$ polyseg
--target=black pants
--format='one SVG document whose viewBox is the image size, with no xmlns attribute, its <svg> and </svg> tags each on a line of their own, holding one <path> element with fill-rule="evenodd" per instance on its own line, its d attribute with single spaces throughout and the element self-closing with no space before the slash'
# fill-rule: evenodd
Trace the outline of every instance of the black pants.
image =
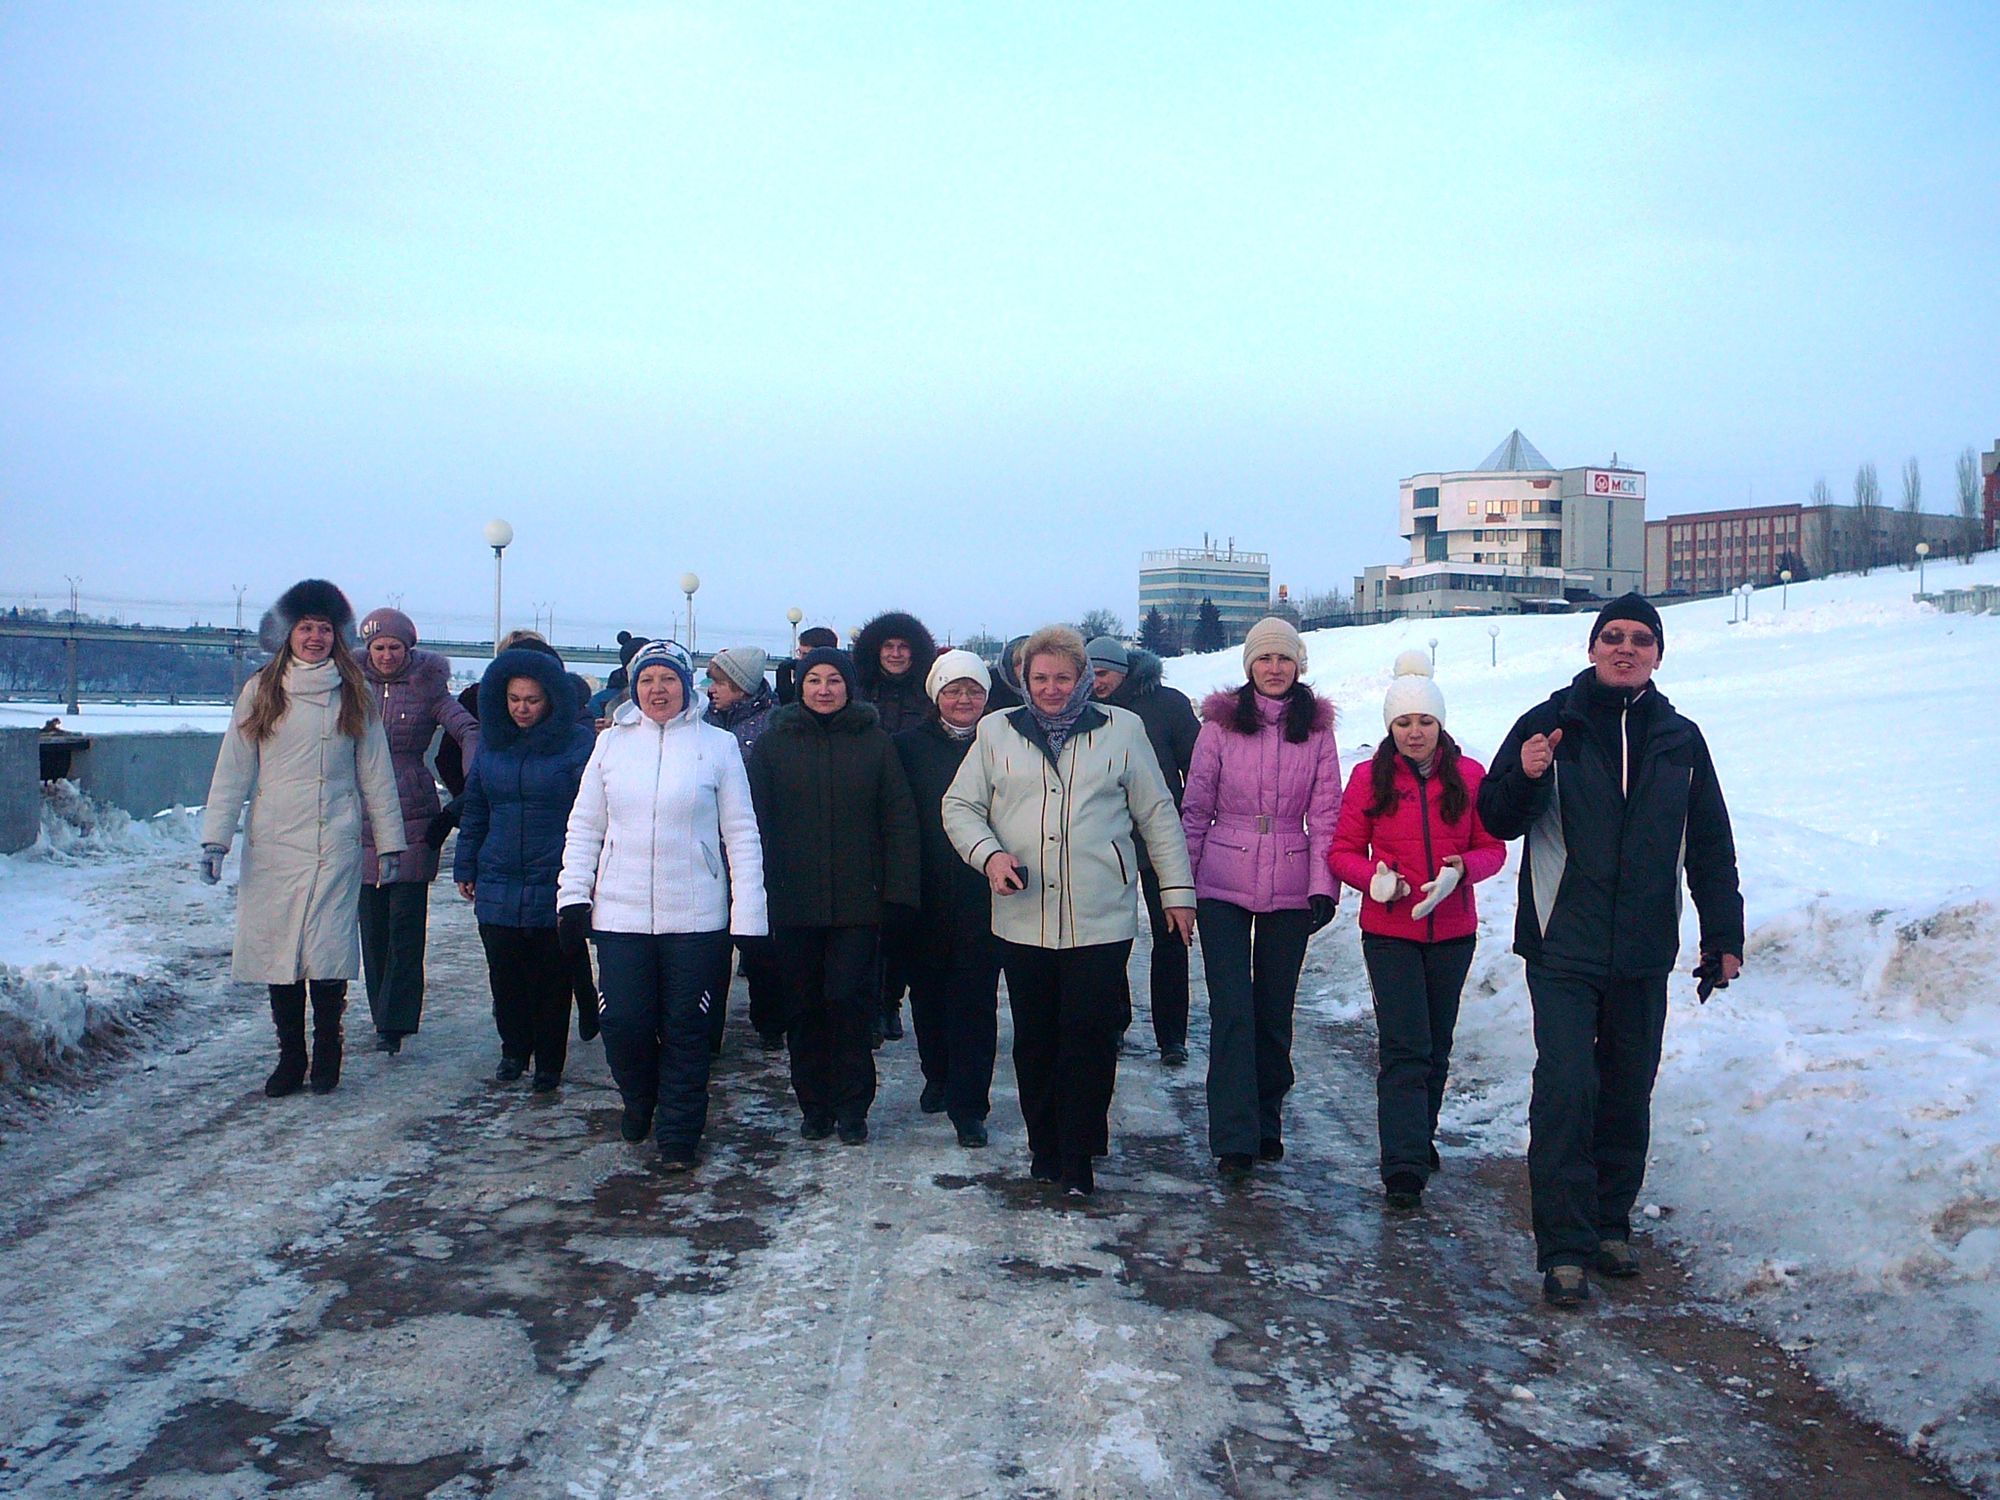
<svg viewBox="0 0 2000 1500">
<path fill-rule="evenodd" d="M 712 1049 L 720 1046 L 726 1025 L 728 996 L 732 977 L 732 954 L 735 958 L 734 969 L 742 974 L 748 993 L 748 1013 L 753 1028 L 761 1035 L 786 1030 L 783 986 L 766 937 L 737 938 L 724 945 L 718 958 L 714 1006 L 709 1019 L 709 1035 Z"/>
<path fill-rule="evenodd" d="M 1381 1175 L 1385 1181 L 1393 1175 L 1410 1174 L 1428 1182 L 1436 1124 L 1445 1088 L 1463 984 L 1475 950 L 1472 936 L 1433 944 L 1364 933 L 1363 953 L 1373 992 L 1378 1031 L 1377 1109 Z"/>
<path fill-rule="evenodd" d="M 1014 1030 L 1014 1058 L 1019 1095 L 1031 1154 L 1068 1172 L 1108 1152 L 1108 1113 L 1114 1090 L 1119 1041 L 1132 1018 L 1127 970 L 1132 944 L 1127 941 L 1055 950 L 1006 942 L 1002 949 Z"/>
<path fill-rule="evenodd" d="M 1262 1140 L 1282 1140 L 1282 1102 L 1295 1080 L 1291 1057 L 1296 990 L 1311 927 L 1310 910 L 1288 910 L 1260 913 L 1214 898 L 1200 898 L 1197 912 L 1211 1017 L 1207 1079 L 1210 1149 L 1217 1156 L 1257 1153 Z"/>
<path fill-rule="evenodd" d="M 601 1031 L 608 1063 L 628 1109 L 654 1111 L 654 1136 L 662 1148 L 692 1150 L 703 1135 L 707 1116 L 710 1065 L 709 1016 L 723 1008 L 715 986 L 718 972 L 726 976 L 729 938 L 725 931 L 684 934 L 596 933 L 599 977 L 602 992 Z"/>
<path fill-rule="evenodd" d="M 362 886 L 359 903 L 359 931 L 368 998 L 375 1029 L 384 1034 L 409 1035 L 419 1031 L 425 987 L 425 955 L 429 884 L 408 880 L 384 886 Z"/>
<path fill-rule="evenodd" d="M 805 1119 L 857 1123 L 865 1121 L 877 1087 L 869 1021 L 879 1008 L 877 959 L 878 927 L 781 927 L 772 935 L 787 994 L 791 1076 L 797 1100 Z"/>
<path fill-rule="evenodd" d="M 565 1067 L 572 992 L 570 965 L 560 952 L 556 929 L 511 927 L 481 922 L 478 927 L 488 962 L 494 1017 L 504 1055 L 531 1066 L 538 1076 L 561 1077 Z"/>
<path fill-rule="evenodd" d="M 1152 942 L 1149 965 L 1151 1018 L 1157 1047 L 1186 1049 L 1190 1006 L 1189 993 L 1190 961 L 1188 947 L 1165 921 L 1157 873 L 1148 862 L 1140 866 L 1141 890 L 1150 923 Z"/>
<path fill-rule="evenodd" d="M 946 1113 L 955 1125 L 984 1121 L 990 1111 L 990 1090 L 997 1051 L 997 993 L 1000 968 L 998 945 L 987 941 L 970 952 L 952 954 L 949 961 L 938 962 L 914 955 L 907 968 L 912 1018 L 922 1074 L 927 1086 L 942 1090 Z"/>
<path fill-rule="evenodd" d="M 1622 980 L 1561 974 L 1530 966 L 1527 971 L 1537 1051 L 1530 1105 L 1529 1173 L 1539 1269 L 1589 1262 L 1601 1240 L 1629 1238 L 1629 1216 L 1642 1184 L 1650 1134 L 1650 1097 L 1659 1064 L 1667 1004 L 1665 976 Z"/>
</svg>

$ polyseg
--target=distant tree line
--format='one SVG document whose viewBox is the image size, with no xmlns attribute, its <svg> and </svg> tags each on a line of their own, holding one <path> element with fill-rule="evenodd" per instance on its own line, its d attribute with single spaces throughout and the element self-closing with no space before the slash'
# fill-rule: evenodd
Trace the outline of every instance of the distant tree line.
<svg viewBox="0 0 2000 1500">
<path fill-rule="evenodd" d="M 235 687 L 230 654 L 222 649 L 133 642 L 84 640 L 77 643 L 78 688 L 82 692 L 154 697 L 191 696 L 227 696 Z M 67 691 L 67 644 L 61 640 L 0 638 L 0 691 L 59 698 Z M 6 613 L 11 620 L 63 623 L 70 619 L 67 609 L 56 615 L 46 610 L 10 608 Z M 253 670 L 264 661 L 260 653 L 245 659 L 244 671 Z M 79 623 L 113 623 L 79 615 Z"/>
</svg>

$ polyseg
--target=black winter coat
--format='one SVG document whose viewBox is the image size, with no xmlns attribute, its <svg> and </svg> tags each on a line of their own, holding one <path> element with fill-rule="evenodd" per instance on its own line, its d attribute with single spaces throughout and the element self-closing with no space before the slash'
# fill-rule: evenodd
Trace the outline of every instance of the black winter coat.
<svg viewBox="0 0 2000 1500">
<path fill-rule="evenodd" d="M 1477 795 L 1480 820 L 1496 838 L 1527 837 L 1521 865 L 1514 951 L 1536 967 L 1597 977 L 1636 978 L 1668 974 L 1679 953 L 1682 870 L 1699 915 L 1702 951 L 1743 953 L 1744 915 L 1729 816 L 1707 746 L 1695 724 L 1679 714 L 1655 686 L 1633 698 L 1598 683 L 1594 667 L 1518 720 L 1494 758 Z M 1520 750 L 1525 739 L 1563 729 L 1550 772 L 1532 779 L 1521 772 Z"/>
<path fill-rule="evenodd" d="M 1163 661 L 1153 652 L 1136 649 L 1130 652 L 1128 673 L 1117 689 L 1104 701 L 1135 713 L 1142 721 L 1162 773 L 1177 808 L 1184 802 L 1186 780 L 1201 727 L 1188 696 L 1162 683 Z M 1152 867 L 1142 838 L 1136 845 L 1142 868 Z"/>
<path fill-rule="evenodd" d="M 888 611 L 870 620 L 857 633 L 853 654 L 857 697 L 876 706 L 883 729 L 892 737 L 926 722 L 933 716 L 934 707 L 925 689 L 925 679 L 938 653 L 933 635 L 916 617 L 901 611 Z M 883 641 L 896 637 L 910 643 L 913 665 L 900 677 L 890 677 L 881 670 L 879 654 Z"/>
<path fill-rule="evenodd" d="M 772 927 L 876 926 L 881 923 L 885 901 L 914 908 L 920 900 L 919 840 L 913 802 L 901 762 L 872 705 L 851 702 L 824 720 L 797 702 L 776 708 L 750 756 L 747 767 L 762 841 L 766 891 Z"/>
<path fill-rule="evenodd" d="M 916 960 L 939 968 L 998 959 L 998 940 L 992 935 L 991 890 L 987 878 L 960 858 L 943 829 L 942 799 L 974 741 L 954 739 L 942 725 L 934 721 L 896 736 L 894 742 L 911 787 L 921 844 L 921 921 L 907 937 L 905 947 Z"/>
</svg>

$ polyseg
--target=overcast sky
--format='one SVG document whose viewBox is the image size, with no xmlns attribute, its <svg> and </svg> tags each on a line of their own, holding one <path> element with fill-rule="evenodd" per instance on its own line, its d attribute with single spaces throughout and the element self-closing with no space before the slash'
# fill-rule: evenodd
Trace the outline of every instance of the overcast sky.
<svg viewBox="0 0 2000 1500">
<path fill-rule="evenodd" d="M 181 620 L 245 584 L 258 605 L 301 574 L 330 575 L 365 609 L 395 594 L 432 635 L 491 627 L 490 516 L 509 518 L 508 623 L 553 604 L 560 639 L 667 630 L 684 569 L 700 573 L 701 645 L 781 637 L 788 605 L 845 628 L 883 606 L 912 608 L 945 633 L 1012 632 L 1107 605 L 1133 625 L 1139 552 L 1216 535 L 1271 554 L 1275 580 L 1313 590 L 1397 556 L 1396 480 L 1418 470 L 1471 466 L 1517 425 L 1559 466 L 1621 457 L 1650 472 L 1650 513 L 1802 498 L 1820 474 L 1844 495 L 1857 462 L 1921 459 L 1930 508 L 1950 509 L 1955 453 L 2000 437 L 2000 33 L 1990 5 L 1158 6 L 1090 5 L 106 3 L 12 0 L 0 16 L 0 589 L 173 602 L 125 614 Z"/>
</svg>

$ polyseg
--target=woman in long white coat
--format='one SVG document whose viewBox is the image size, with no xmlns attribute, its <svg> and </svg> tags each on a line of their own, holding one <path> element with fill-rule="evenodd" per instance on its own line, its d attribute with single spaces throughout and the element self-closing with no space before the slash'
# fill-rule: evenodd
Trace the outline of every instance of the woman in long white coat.
<svg viewBox="0 0 2000 1500">
<path fill-rule="evenodd" d="M 221 747 L 203 818 L 200 874 L 209 883 L 217 882 L 247 797 L 249 805 L 238 893 L 233 979 L 268 985 L 280 1056 L 264 1090 L 273 1098 L 297 1092 L 308 1077 L 304 1011 L 310 994 L 314 1020 L 310 1080 L 314 1093 L 329 1093 L 339 1081 L 347 984 L 360 974 L 357 914 L 362 875 L 363 806 L 374 831 L 380 881 L 393 884 L 407 843 L 387 738 L 353 651 L 354 612 L 338 587 L 311 578 L 289 588 L 264 618 L 258 635 L 273 659 L 244 686 Z"/>
</svg>

